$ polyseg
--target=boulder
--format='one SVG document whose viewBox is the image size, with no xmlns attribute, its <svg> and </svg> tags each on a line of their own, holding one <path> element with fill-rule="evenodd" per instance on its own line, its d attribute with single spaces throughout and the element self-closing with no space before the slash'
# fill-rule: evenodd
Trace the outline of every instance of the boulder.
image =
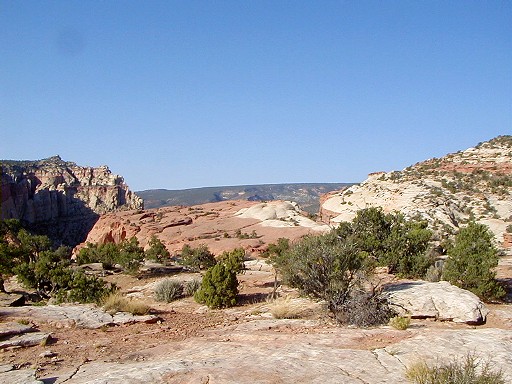
<svg viewBox="0 0 512 384">
<path fill-rule="evenodd" d="M 488 310 L 478 297 L 474 294 L 466 290 L 456 287 L 445 281 L 435 283 L 423 281 L 415 281 L 413 282 L 404 282 L 387 287 L 385 291 L 392 308 L 400 315 L 406 315 L 415 318 L 433 318 L 443 321 L 451 321 L 459 323 L 476 324 L 480 324 L 485 323 Z"/>
</svg>

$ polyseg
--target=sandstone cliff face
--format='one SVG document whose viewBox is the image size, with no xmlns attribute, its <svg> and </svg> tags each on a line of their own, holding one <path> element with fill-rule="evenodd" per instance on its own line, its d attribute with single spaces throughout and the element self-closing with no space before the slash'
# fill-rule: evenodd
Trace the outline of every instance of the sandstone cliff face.
<svg viewBox="0 0 512 384">
<path fill-rule="evenodd" d="M 321 217 L 333 223 L 352 220 L 357 210 L 372 206 L 381 206 L 386 212 L 397 210 L 410 217 L 420 217 L 429 221 L 431 227 L 442 233 L 456 230 L 472 219 L 489 226 L 495 235 L 498 242 L 505 247 L 510 246 L 510 236 L 505 229 L 512 221 L 512 136 L 502 136 L 480 144 L 474 148 L 448 155 L 439 159 L 431 159 L 414 165 L 403 170 L 386 173 L 380 172 L 372 174 L 362 183 L 324 197 L 321 207 Z"/>
<path fill-rule="evenodd" d="M 47 234 L 55 240 L 62 240 L 65 244 L 74 245 L 82 241 L 97 220 L 100 214 L 114 211 L 120 209 L 143 209 L 143 201 L 129 190 L 122 177 L 114 174 L 105 166 L 96 168 L 79 166 L 72 162 L 65 162 L 58 156 L 38 161 L 2 161 L 1 190 L 1 219 L 15 218 L 20 220 L 39 232 Z"/>
</svg>

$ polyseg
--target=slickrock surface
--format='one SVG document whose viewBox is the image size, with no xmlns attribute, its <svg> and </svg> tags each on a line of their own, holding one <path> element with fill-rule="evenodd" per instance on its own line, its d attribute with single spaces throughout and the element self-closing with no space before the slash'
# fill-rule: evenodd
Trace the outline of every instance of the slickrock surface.
<svg viewBox="0 0 512 384">
<path fill-rule="evenodd" d="M 319 233 L 330 228 L 324 224 L 315 222 L 304 216 L 295 204 L 288 202 L 261 203 L 244 201 L 227 201 L 188 207 L 169 207 L 140 211 L 120 211 L 103 215 L 95 225 L 80 248 L 88 242 L 94 243 L 117 242 L 136 236 L 142 246 L 145 246 L 153 235 L 160 239 L 171 253 L 180 251 L 184 244 L 189 244 L 194 247 L 205 243 L 214 254 L 219 254 L 226 250 L 242 247 L 250 253 L 259 253 L 265 249 L 264 244 L 275 242 L 282 236 L 293 240 L 310 233 Z"/>
<path fill-rule="evenodd" d="M 76 372 L 60 382 L 75 383 L 218 383 L 371 383 L 405 383 L 405 368 L 420 359 L 445 361 L 470 353 L 489 357 L 492 363 L 503 369 L 506 381 L 512 380 L 512 331 L 495 329 L 431 330 L 420 330 L 400 331 L 379 329 L 371 330 L 354 330 L 335 328 L 314 331 L 310 324 L 301 321 L 288 320 L 274 321 L 255 321 L 232 327 L 219 334 L 214 331 L 206 333 L 203 338 L 193 338 L 170 346 L 165 353 L 160 349 L 161 356 L 137 362 L 92 362 L 79 365 Z M 358 339 L 373 339 L 376 344 L 385 337 L 388 345 L 381 348 L 362 343 L 358 346 Z M 140 356 L 147 356 L 152 350 L 141 351 Z"/>
<path fill-rule="evenodd" d="M 46 305 L 44 306 L 28 306 L 18 307 L 0 308 L 0 315 L 10 317 L 30 319 L 39 323 L 46 323 L 58 328 L 69 328 L 74 327 L 91 329 L 95 329 L 110 325 L 118 325 L 128 323 L 141 322 L 148 323 L 157 321 L 159 317 L 152 315 L 136 316 L 125 313 L 119 313 L 111 315 L 92 305 Z"/>
</svg>

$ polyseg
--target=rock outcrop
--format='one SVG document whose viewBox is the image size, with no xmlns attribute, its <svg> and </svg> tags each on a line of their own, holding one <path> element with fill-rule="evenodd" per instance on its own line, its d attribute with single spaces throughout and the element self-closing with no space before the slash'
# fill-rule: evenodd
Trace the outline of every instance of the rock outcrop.
<svg viewBox="0 0 512 384">
<path fill-rule="evenodd" d="M 129 190 L 122 177 L 111 173 L 107 165 L 96 168 L 79 166 L 72 162 L 65 162 L 58 155 L 50 158 L 38 161 L 1 161 L 2 174 L 1 179 L 1 219 L 17 218 L 37 232 L 46 234 L 55 240 L 59 240 L 68 245 L 74 245 L 84 240 L 87 234 L 101 214 L 121 209 L 143 209 L 143 201 Z"/>
<path fill-rule="evenodd" d="M 311 233 L 317 234 L 329 229 L 328 226 L 313 221 L 302 215 L 296 204 L 276 201 L 267 203 L 261 203 L 245 201 L 227 201 L 188 207 L 177 206 L 139 211 L 120 211 L 102 215 L 89 233 L 84 243 L 75 248 L 76 252 L 87 243 L 117 243 L 135 236 L 144 248 L 153 235 L 159 238 L 171 253 L 179 253 L 185 243 L 195 247 L 205 243 L 214 254 L 219 254 L 226 250 L 242 247 L 250 253 L 258 254 L 266 249 L 265 244 L 274 243 L 282 236 L 294 240 Z"/>
<path fill-rule="evenodd" d="M 386 212 L 397 210 L 409 217 L 417 217 L 427 220 L 432 228 L 441 234 L 454 231 L 472 219 L 489 226 L 499 243 L 504 246 L 511 246 L 510 238 L 507 234 L 507 228 L 512 217 L 512 136 L 501 136 L 487 142 L 481 143 L 474 148 L 448 155 L 439 159 L 431 159 L 406 168 L 401 171 L 373 173 L 362 183 L 330 195 L 323 199 L 321 213 L 322 219 L 335 223 L 352 220 L 359 209 L 374 206 L 381 206 Z"/>
</svg>

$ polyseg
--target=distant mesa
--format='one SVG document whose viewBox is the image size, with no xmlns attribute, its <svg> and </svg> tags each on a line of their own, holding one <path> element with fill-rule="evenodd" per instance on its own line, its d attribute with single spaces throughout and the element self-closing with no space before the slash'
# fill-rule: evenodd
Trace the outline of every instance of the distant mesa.
<svg viewBox="0 0 512 384">
<path fill-rule="evenodd" d="M 44 159 L 31 161 L 0 160 L 1 172 L 1 219 L 18 219 L 35 231 L 47 235 L 54 240 L 69 245 L 76 245 L 85 239 L 88 233 L 101 214 L 121 209 L 143 209 L 143 200 L 128 189 L 122 176 L 112 174 L 107 166 L 93 167 L 78 166 L 75 162 L 63 161 L 59 155 Z"/>
<path fill-rule="evenodd" d="M 191 206 L 208 203 L 235 200 L 243 200 L 256 202 L 275 201 L 293 201 L 299 204 L 302 209 L 312 214 L 316 214 L 320 207 L 320 197 L 329 192 L 353 185 L 353 183 L 294 183 L 288 184 L 285 183 L 281 184 L 244 185 L 236 186 L 226 186 L 197 188 L 181 190 L 168 190 L 162 189 L 154 190 L 138 191 L 137 194 L 144 199 L 146 209 L 168 206 Z"/>
</svg>

